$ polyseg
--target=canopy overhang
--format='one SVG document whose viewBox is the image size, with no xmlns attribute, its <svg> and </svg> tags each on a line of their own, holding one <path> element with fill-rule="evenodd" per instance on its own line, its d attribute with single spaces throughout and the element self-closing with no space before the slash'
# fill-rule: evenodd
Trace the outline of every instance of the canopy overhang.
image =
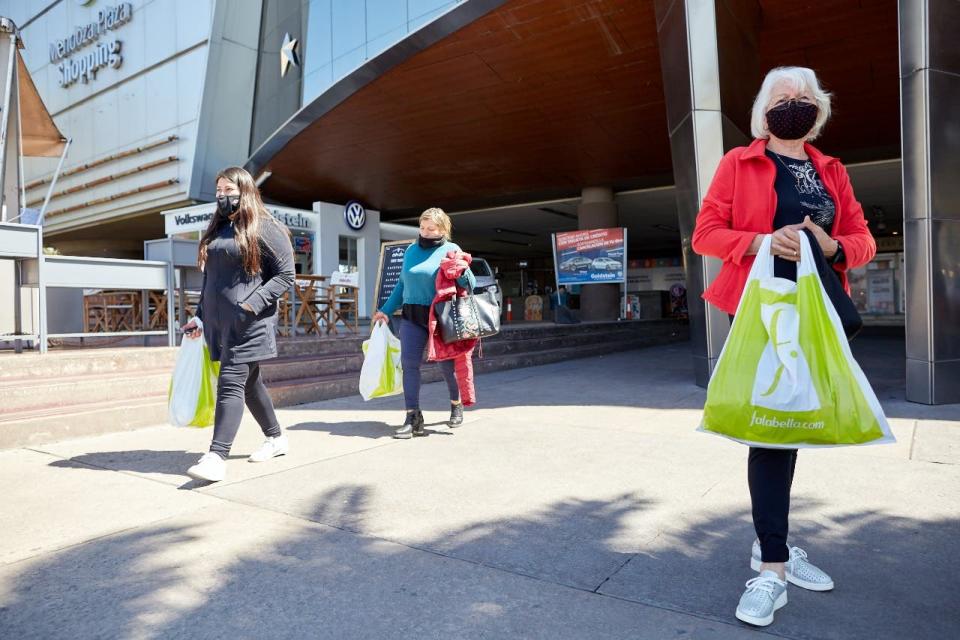
<svg viewBox="0 0 960 640">
<path fill-rule="evenodd" d="M 307 207 L 314 201 L 362 200 L 392 220 L 433 205 L 458 210 L 578 196 L 582 187 L 602 185 L 624 190 L 673 184 L 672 163 L 654 1 L 566 0 L 559 2 L 468 0 L 348 75 L 301 110 L 256 151 L 246 165 L 255 175 L 271 172 L 262 187 L 265 197 L 290 206 Z M 759 0 L 754 6 L 760 74 L 777 65 L 812 66 L 834 96 L 834 115 L 818 145 L 849 162 L 899 157 L 899 71 L 896 3 L 826 0 L 816 12 L 798 10 L 790 0 Z M 749 131 L 749 102 L 763 77 L 733 68 L 744 97 L 729 111 L 740 130 Z"/>
</svg>

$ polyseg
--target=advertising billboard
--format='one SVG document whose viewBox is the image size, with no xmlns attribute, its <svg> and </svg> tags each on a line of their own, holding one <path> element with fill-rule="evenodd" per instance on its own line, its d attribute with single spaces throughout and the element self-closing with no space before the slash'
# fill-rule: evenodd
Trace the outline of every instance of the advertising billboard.
<svg viewBox="0 0 960 640">
<path fill-rule="evenodd" d="M 558 285 L 566 285 L 626 282 L 626 232 L 622 227 L 612 229 L 596 229 L 559 233 L 554 235 L 554 253 Z"/>
</svg>

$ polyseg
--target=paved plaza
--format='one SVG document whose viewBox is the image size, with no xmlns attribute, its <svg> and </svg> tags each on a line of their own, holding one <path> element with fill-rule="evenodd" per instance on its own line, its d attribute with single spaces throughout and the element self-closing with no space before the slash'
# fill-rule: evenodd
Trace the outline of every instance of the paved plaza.
<svg viewBox="0 0 960 640">
<path fill-rule="evenodd" d="M 837 581 L 833 593 L 812 593 L 793 587 L 773 626 L 759 631 L 737 622 L 733 612 L 747 578 L 752 531 L 746 482 L 746 447 L 695 431 L 706 392 L 693 385 L 688 343 L 477 377 L 479 403 L 458 431 L 446 428 L 442 384 L 423 389 L 429 437 L 401 442 L 389 437 L 403 417 L 399 397 L 364 403 L 357 396 L 278 411 L 292 441 L 292 454 L 258 466 L 245 460 L 262 438 L 248 415 L 229 460 L 227 481 L 211 486 L 191 481 L 182 473 L 209 444 L 210 431 L 162 426 L 1 452 L 0 638 L 530 638 L 752 638 L 762 634 L 799 639 L 960 638 L 960 553 L 960 406 L 927 407 L 902 401 L 902 340 L 879 337 L 854 343 L 894 426 L 896 445 L 801 452 L 794 487 L 791 539 Z"/>
</svg>

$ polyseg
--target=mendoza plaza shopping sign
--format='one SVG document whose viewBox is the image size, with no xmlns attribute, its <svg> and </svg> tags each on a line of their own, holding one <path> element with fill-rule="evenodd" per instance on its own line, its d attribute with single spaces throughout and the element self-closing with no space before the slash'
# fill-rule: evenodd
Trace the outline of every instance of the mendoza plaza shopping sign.
<svg viewBox="0 0 960 640">
<path fill-rule="evenodd" d="M 554 257 L 556 268 L 558 285 L 570 285 L 626 282 L 626 229 L 622 228 L 594 229 L 554 234 Z"/>
</svg>

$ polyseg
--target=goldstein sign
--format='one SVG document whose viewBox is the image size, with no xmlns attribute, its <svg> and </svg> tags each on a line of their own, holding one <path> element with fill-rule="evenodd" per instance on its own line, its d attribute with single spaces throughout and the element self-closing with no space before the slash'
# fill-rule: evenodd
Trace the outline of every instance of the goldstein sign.
<svg viewBox="0 0 960 640">
<path fill-rule="evenodd" d="M 113 7 L 104 8 L 98 12 L 96 21 L 78 27 L 68 37 L 50 43 L 50 60 L 53 65 L 62 60 L 64 61 L 56 67 L 60 73 L 59 83 L 61 87 L 67 87 L 80 80 L 86 83 L 95 78 L 98 70 L 107 66 L 118 68 L 122 62 L 121 52 L 122 42 L 118 40 L 99 42 L 100 36 L 118 28 L 132 20 L 133 8 L 131 3 L 127 2 Z M 70 58 L 74 53 L 94 43 L 96 44 L 94 50 L 74 58 Z"/>
</svg>

